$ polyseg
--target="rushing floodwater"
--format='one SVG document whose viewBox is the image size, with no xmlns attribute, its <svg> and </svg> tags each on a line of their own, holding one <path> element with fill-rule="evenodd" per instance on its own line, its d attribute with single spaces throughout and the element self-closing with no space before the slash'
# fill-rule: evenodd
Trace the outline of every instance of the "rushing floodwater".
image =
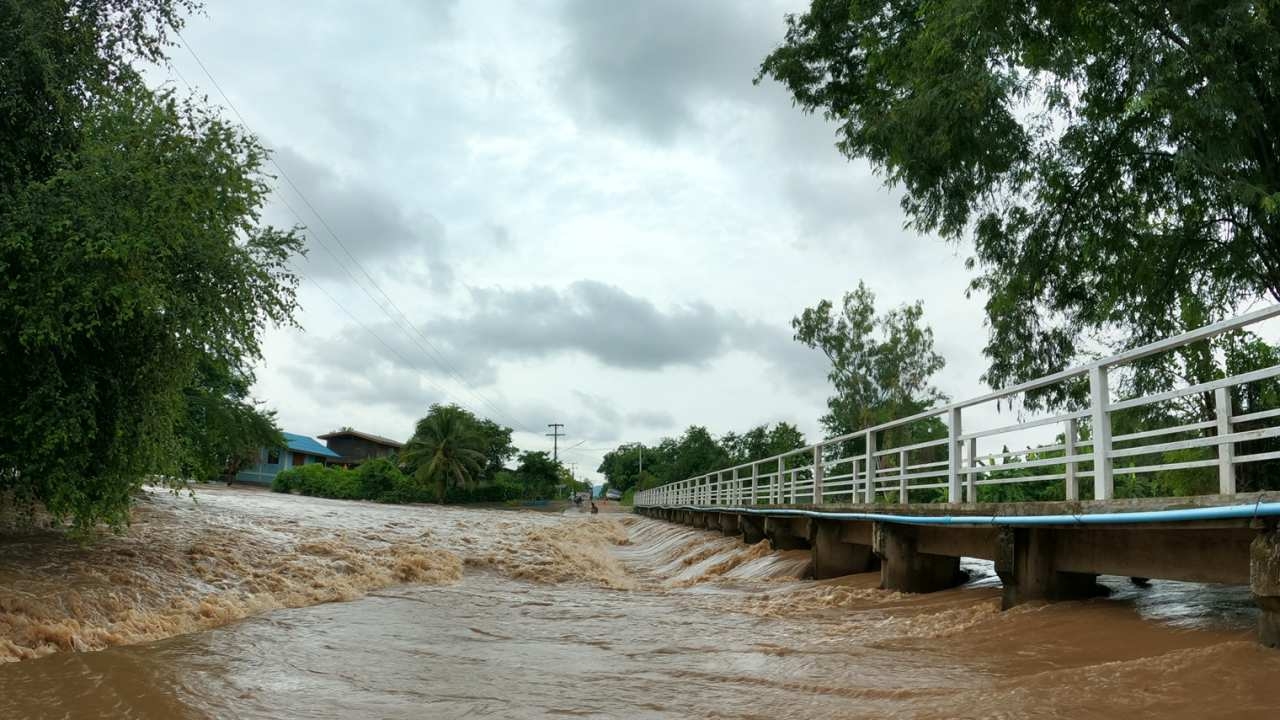
<svg viewBox="0 0 1280 720">
<path fill-rule="evenodd" d="M 971 565 L 976 580 L 963 588 L 918 597 L 879 591 L 874 574 L 823 582 L 801 581 L 808 553 L 775 553 L 709 533 L 640 518 L 376 506 L 221 490 L 191 501 L 156 495 L 129 535 L 82 549 L 36 533 L 0 544 L 0 649 L 19 662 L 0 664 L 0 718 L 39 717 L 255 718 L 616 717 L 832 718 L 1077 717 L 1277 717 L 1280 710 L 1280 655 L 1251 642 L 1253 615 L 1245 590 L 1159 582 L 1142 591 L 1116 579 L 1112 599 L 998 610 L 998 582 L 982 564 Z M 297 607 L 326 599 L 351 601 Z"/>
</svg>

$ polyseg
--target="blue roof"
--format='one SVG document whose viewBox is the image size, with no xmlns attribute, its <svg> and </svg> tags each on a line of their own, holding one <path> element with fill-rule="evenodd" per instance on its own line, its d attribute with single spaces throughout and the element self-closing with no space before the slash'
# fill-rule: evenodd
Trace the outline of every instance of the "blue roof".
<svg viewBox="0 0 1280 720">
<path fill-rule="evenodd" d="M 337 459 L 342 457 L 335 452 L 311 437 L 287 432 L 283 432 L 289 450 L 312 455 Z"/>
</svg>

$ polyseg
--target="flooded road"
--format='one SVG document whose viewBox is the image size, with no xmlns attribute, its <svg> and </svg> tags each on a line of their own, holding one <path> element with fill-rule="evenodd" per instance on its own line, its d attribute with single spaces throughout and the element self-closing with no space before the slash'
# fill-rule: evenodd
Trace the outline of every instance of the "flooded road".
<svg viewBox="0 0 1280 720">
<path fill-rule="evenodd" d="M 877 590 L 875 574 L 819 582 L 802 581 L 808 553 L 776 553 L 713 534 L 641 518 L 378 506 L 238 491 L 215 491 L 194 511 L 187 500 L 158 496 L 144 513 L 154 525 L 148 545 L 170 561 L 156 569 L 157 558 L 118 554 L 125 537 L 79 552 L 36 537 L 0 545 L 0 636 L 34 659 L 0 665 L 0 717 L 258 718 L 587 717 L 864 718 L 1049 717 L 1275 717 L 1280 704 L 1280 654 L 1252 643 L 1252 609 L 1245 589 L 1156 582 L 1145 591 L 1108 578 L 1117 592 L 1111 599 L 997 610 L 999 587 L 988 566 L 972 564 L 975 581 L 961 588 L 919 597 Z M 137 616 L 166 617 L 173 626 L 200 630 L 158 640 L 131 639 L 107 598 L 134 602 Z M 47 604 L 41 622 L 52 623 L 58 609 L 73 616 L 62 625 L 108 647 L 96 652 L 72 652 L 22 625 Z M 116 585 L 90 573 L 48 580 L 49 558 L 77 552 Z M 214 530 L 237 528 L 245 543 L 225 539 L 218 555 L 185 552 Z M 298 608 L 321 584 L 342 577 L 345 601 Z M 163 591 L 130 588 L 136 581 L 163 582 L 201 598 L 185 610 Z M 275 594 L 260 575 L 271 569 L 292 574 Z M 229 613 L 221 620 L 200 614 L 204 601 Z"/>
</svg>

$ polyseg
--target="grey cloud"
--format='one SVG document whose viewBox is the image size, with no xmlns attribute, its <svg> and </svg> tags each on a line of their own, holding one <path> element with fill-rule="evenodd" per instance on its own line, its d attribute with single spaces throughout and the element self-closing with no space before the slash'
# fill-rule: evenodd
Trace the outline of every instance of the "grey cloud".
<svg viewBox="0 0 1280 720">
<path fill-rule="evenodd" d="M 571 104 L 607 122 L 627 126 L 660 143 L 669 141 L 681 130 L 696 124 L 696 106 L 700 101 L 746 96 L 760 60 L 780 38 L 783 28 L 782 15 L 755 4 L 724 0 L 689 2 L 682 0 L 658 0 L 628 3 L 574 0 L 566 5 L 563 22 L 570 35 L 561 92 Z"/>
<path fill-rule="evenodd" d="M 674 365 L 699 365 L 721 353 L 734 318 L 719 313 L 705 303 L 693 303 L 664 310 L 617 287 L 594 281 L 580 280 L 559 291 L 545 286 L 519 290 L 477 289 L 471 292 L 476 307 L 470 315 L 427 323 L 426 332 L 474 355 L 513 358 L 541 357 L 565 351 L 580 351 L 609 366 L 630 369 L 655 370 Z"/>
<path fill-rule="evenodd" d="M 471 314 L 428 322 L 421 329 L 470 381 L 491 382 L 496 379 L 496 361 L 547 357 L 569 352 L 583 353 L 606 366 L 626 370 L 655 371 L 678 366 L 702 367 L 731 350 L 755 355 L 768 362 L 777 375 L 798 388 L 810 390 L 826 386 L 826 360 L 820 353 L 794 342 L 789 326 L 744 319 L 735 313 L 720 312 L 703 302 L 663 309 L 618 287 L 582 279 L 561 290 L 543 286 L 517 290 L 473 289 L 474 305 Z M 582 394 L 577 399 L 603 421 L 616 425 L 622 418 L 603 399 Z M 669 415 L 641 415 L 636 423 L 665 428 L 672 425 Z M 401 334 L 402 354 L 409 358 L 422 358 L 422 351 L 409 345 Z M 423 361 L 417 367 L 432 373 L 439 369 Z"/>
<path fill-rule="evenodd" d="M 768 363 L 776 385 L 807 394 L 826 389 L 826 358 L 792 340 L 788 327 L 744 319 L 701 302 L 664 309 L 614 286 L 582 279 L 561 290 L 542 286 L 517 290 L 473 289 L 474 306 L 469 314 L 426 322 L 419 327 L 420 337 L 389 322 L 368 325 L 383 341 L 373 340 L 358 328 L 347 328 L 342 335 L 358 341 L 343 343 L 339 353 L 327 342 L 308 342 L 302 358 L 310 373 L 300 373 L 295 383 L 318 396 L 389 404 L 414 414 L 445 395 L 440 385 L 457 394 L 456 371 L 473 388 L 486 388 L 497 381 L 499 363 L 575 353 L 585 354 L 607 367 L 649 372 L 680 366 L 702 367 L 731 351 L 753 354 Z M 578 427 L 592 427 L 591 440 L 614 439 L 624 426 L 661 431 L 678 425 L 669 411 L 620 410 L 615 399 L 575 390 L 568 406 L 515 409 L 515 418 L 571 418 Z M 492 415 L 476 390 L 456 396 L 481 414 Z M 508 423 L 510 417 L 494 417 Z"/>
<path fill-rule="evenodd" d="M 595 417 L 599 424 L 609 426 L 617 426 L 622 417 L 618 411 L 614 402 L 600 396 L 574 389 L 573 394 L 584 407 Z"/>
<path fill-rule="evenodd" d="M 895 204 L 895 194 L 860 177 L 856 168 L 842 162 L 824 170 L 805 169 L 788 172 L 783 182 L 783 195 L 796 212 L 799 226 L 804 238 L 817 238 L 822 245 L 841 247 L 851 246 L 850 235 L 870 232 L 897 237 L 902 234 L 902 216 Z"/>
<path fill-rule="evenodd" d="M 647 411 L 643 410 L 629 413 L 624 417 L 628 424 L 651 430 L 661 430 L 675 428 L 676 420 L 671 413 L 664 411 Z"/>
<path fill-rule="evenodd" d="M 348 270 L 362 281 L 361 273 L 330 233 L 336 234 L 348 251 L 366 268 L 384 267 L 393 263 L 401 266 L 419 261 L 424 264 L 434 290 L 447 290 L 453 283 L 453 272 L 444 259 L 444 228 L 437 219 L 427 213 L 405 211 L 388 196 L 367 185 L 343 177 L 330 168 L 318 164 L 287 147 L 276 149 L 273 158 L 288 176 L 277 183 L 289 207 L 276 207 L 273 220 L 280 224 L 296 224 L 300 218 L 307 227 L 308 256 L 302 268 L 317 277 L 345 278 Z M 305 199 L 301 198 L 288 181 L 292 181 Z M 322 213 L 318 217 L 311 208 Z"/>
<path fill-rule="evenodd" d="M 827 385 L 828 361 L 821 352 L 806 347 L 793 339 L 791 328 L 785 324 L 776 325 L 760 322 L 751 322 L 738 325 L 733 334 L 732 343 L 737 349 L 757 355 L 768 362 L 775 374 L 784 380 L 791 389 L 811 393 L 825 392 Z"/>
<path fill-rule="evenodd" d="M 352 403 L 364 406 L 383 406 L 413 417 L 423 414 L 432 403 L 441 402 L 446 397 L 437 388 L 423 384 L 420 374 L 414 370 L 386 363 L 370 362 L 359 368 L 359 372 L 351 372 L 337 364 L 325 362 L 314 354 L 306 359 L 307 366 L 293 366 L 288 369 L 289 376 L 296 389 L 324 405 L 339 406 L 344 403 Z M 326 358 L 338 356 L 343 353 L 330 353 Z M 328 418 L 334 422 L 341 422 L 341 418 Z"/>
</svg>

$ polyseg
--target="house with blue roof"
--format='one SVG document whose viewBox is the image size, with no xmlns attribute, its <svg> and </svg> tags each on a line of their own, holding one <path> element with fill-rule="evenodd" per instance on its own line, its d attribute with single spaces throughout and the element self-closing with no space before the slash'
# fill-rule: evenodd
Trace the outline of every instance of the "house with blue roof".
<svg viewBox="0 0 1280 720">
<path fill-rule="evenodd" d="M 258 463 L 243 469 L 236 474 L 236 480 L 241 482 L 270 485 L 276 474 L 283 470 L 307 464 L 322 463 L 328 460 L 339 460 L 341 456 L 312 437 L 285 432 L 286 447 L 261 448 Z"/>
</svg>

